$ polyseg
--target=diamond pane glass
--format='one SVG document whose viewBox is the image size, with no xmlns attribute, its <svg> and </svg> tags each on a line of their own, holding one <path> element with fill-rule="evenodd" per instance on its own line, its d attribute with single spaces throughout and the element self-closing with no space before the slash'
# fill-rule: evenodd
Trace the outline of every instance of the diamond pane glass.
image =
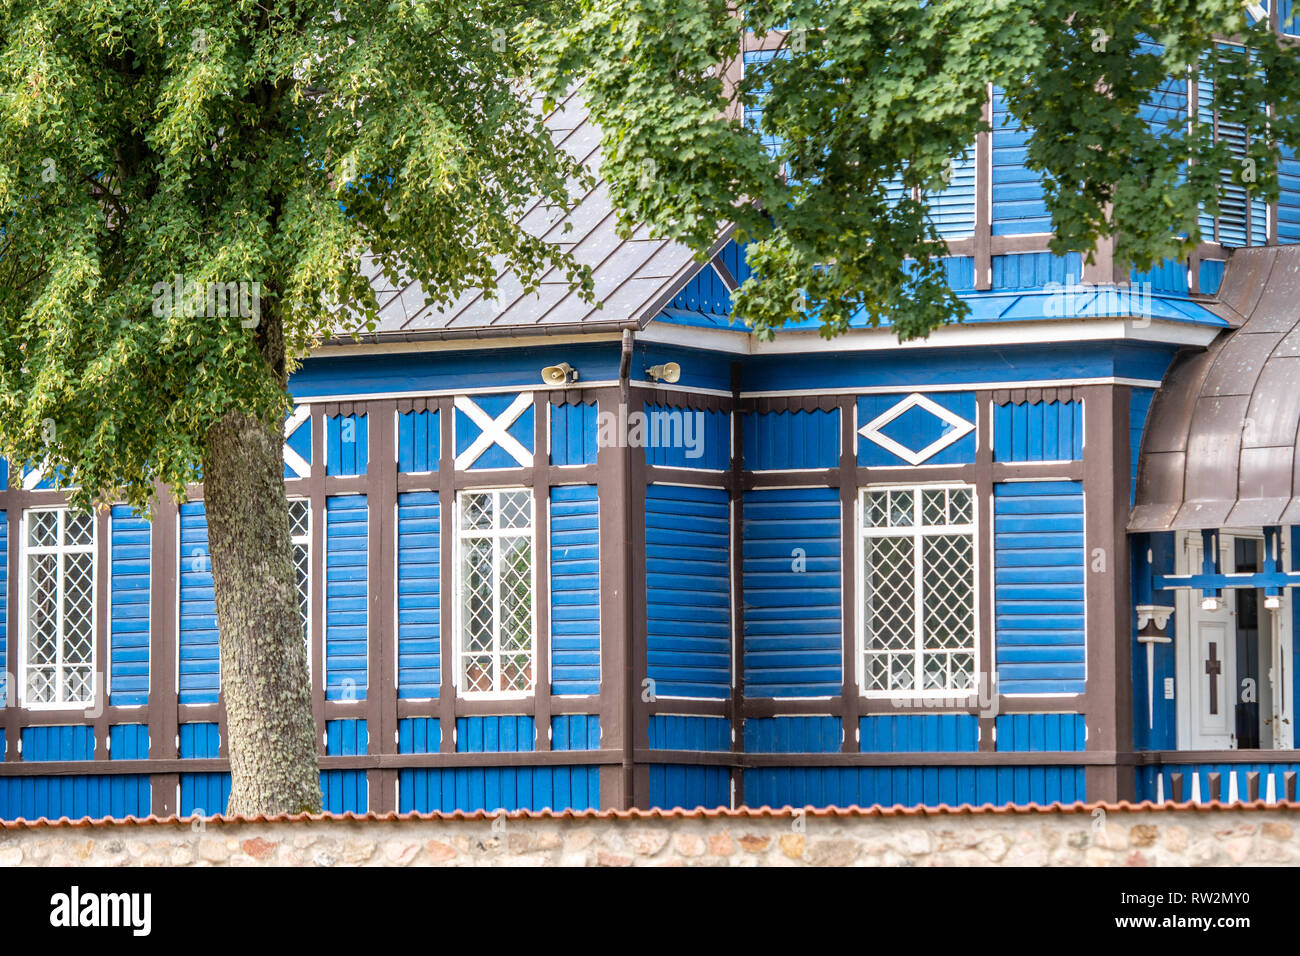
<svg viewBox="0 0 1300 956">
<path fill-rule="evenodd" d="M 54 554 L 39 554 L 28 557 L 28 663 L 34 665 L 56 664 L 57 660 L 58 644 L 58 597 L 57 576 L 58 556 Z"/>
<path fill-rule="evenodd" d="M 863 688 L 868 691 L 892 692 L 971 689 L 974 685 L 976 646 L 974 540 L 971 530 L 958 533 L 948 529 L 973 524 L 974 499 L 971 488 L 920 487 L 867 490 L 863 496 L 864 531 L 863 548 Z M 920 527 L 913 528 L 919 510 Z"/>
<path fill-rule="evenodd" d="M 531 527 L 531 495 L 525 491 L 503 493 L 500 505 L 500 528 L 518 529 Z"/>
<path fill-rule="evenodd" d="M 913 523 L 915 503 L 914 498 L 914 492 L 910 490 L 904 491 L 893 491 L 889 493 L 890 503 L 889 522 L 891 526 L 900 527 L 910 527 Z"/>
<path fill-rule="evenodd" d="M 489 692 L 493 690 L 493 677 L 494 671 L 492 655 L 476 655 L 465 659 L 463 667 L 465 686 L 466 690 L 472 692 Z"/>
<path fill-rule="evenodd" d="M 949 494 L 949 523 L 954 524 L 970 524 L 973 520 L 973 496 L 969 489 L 962 488 L 960 489 L 950 489 Z"/>
<path fill-rule="evenodd" d="M 309 547 L 305 544 L 294 544 L 293 549 L 297 592 L 300 615 L 304 632 L 306 638 L 309 621 Z"/>
<path fill-rule="evenodd" d="M 309 502 L 303 499 L 289 500 L 289 509 L 291 537 L 298 538 L 305 538 L 309 536 Z"/>
<path fill-rule="evenodd" d="M 93 542 L 94 521 L 93 515 L 85 512 L 77 512 L 67 511 L 65 515 L 65 543 L 69 545 L 87 545 Z"/>
<path fill-rule="evenodd" d="M 946 491 L 942 489 L 924 489 L 922 493 L 922 524 L 927 526 L 942 525 L 946 522 Z"/>
<path fill-rule="evenodd" d="M 493 522 L 492 493 L 466 493 L 461 497 L 462 528 L 468 530 L 484 530 L 491 529 Z"/>
<path fill-rule="evenodd" d="M 58 511 L 35 511 L 28 513 L 29 545 L 37 547 L 51 547 L 56 545 L 58 541 Z"/>
<path fill-rule="evenodd" d="M 867 493 L 866 500 L 866 506 L 864 510 L 864 522 L 867 527 L 874 528 L 882 528 L 888 526 L 888 493 L 883 491 L 876 491 Z"/>
</svg>

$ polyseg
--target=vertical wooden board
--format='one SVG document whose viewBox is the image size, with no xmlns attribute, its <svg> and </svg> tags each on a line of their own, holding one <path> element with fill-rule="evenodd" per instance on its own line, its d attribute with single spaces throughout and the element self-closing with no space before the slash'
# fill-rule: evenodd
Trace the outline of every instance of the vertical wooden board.
<svg viewBox="0 0 1300 956">
<path fill-rule="evenodd" d="M 992 232 L 993 236 L 1046 233 L 1051 232 L 1051 219 L 1045 203 L 1041 174 L 1026 167 L 1028 132 L 1020 129 L 1020 121 L 1010 113 L 1003 92 L 995 88 L 993 93 L 992 114 Z"/>
<path fill-rule="evenodd" d="M 331 700 L 365 700 L 367 693 L 368 671 L 368 550 L 367 497 L 363 495 L 331 496 L 326 500 L 325 677 L 326 699 Z"/>
<path fill-rule="evenodd" d="M 397 414 L 397 464 L 399 473 L 429 473 L 438 471 L 441 445 L 440 411 L 419 410 Z"/>
</svg>

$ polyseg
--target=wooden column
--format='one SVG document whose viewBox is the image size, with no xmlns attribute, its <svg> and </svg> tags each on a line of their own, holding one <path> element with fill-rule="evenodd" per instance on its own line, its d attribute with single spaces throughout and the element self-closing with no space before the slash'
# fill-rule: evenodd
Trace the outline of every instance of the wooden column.
<svg viewBox="0 0 1300 956">
<path fill-rule="evenodd" d="M 535 751 L 551 750 L 550 729 L 551 725 L 550 620 L 549 548 L 550 544 L 549 514 L 550 468 L 548 433 L 550 406 L 549 392 L 537 391 L 534 395 L 534 449 L 533 453 L 534 531 L 534 618 L 537 623 L 534 646 L 534 691 Z"/>
<path fill-rule="evenodd" d="M 390 402 L 379 402 L 366 405 L 369 442 L 369 459 L 366 466 L 369 543 L 368 554 L 368 663 L 366 711 L 369 740 L 367 752 L 373 754 L 393 754 L 396 750 L 395 589 L 396 548 L 395 535 L 397 472 L 395 422 L 395 406 Z M 382 813 L 394 810 L 396 770 L 376 769 L 368 772 L 369 810 Z"/>
</svg>

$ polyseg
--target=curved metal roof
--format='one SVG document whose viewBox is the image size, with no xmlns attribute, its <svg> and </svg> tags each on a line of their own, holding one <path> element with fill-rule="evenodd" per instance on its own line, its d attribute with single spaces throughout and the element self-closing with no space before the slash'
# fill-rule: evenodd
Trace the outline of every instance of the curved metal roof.
<svg viewBox="0 0 1300 956">
<path fill-rule="evenodd" d="M 1300 351 L 1300 245 L 1236 250 L 1230 260 L 1214 310 L 1238 327 L 1219 336 L 1204 352 L 1184 353 L 1176 359 L 1153 401 L 1141 445 L 1136 495 L 1128 529 L 1135 532 L 1185 529 L 1300 524 Z"/>
</svg>

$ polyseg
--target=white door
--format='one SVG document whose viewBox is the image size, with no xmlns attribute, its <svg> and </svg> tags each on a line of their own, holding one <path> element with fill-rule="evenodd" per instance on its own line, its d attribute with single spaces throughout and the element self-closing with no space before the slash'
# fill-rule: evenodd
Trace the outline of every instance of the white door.
<svg viewBox="0 0 1300 956">
<path fill-rule="evenodd" d="M 1180 589 L 1178 593 L 1178 641 L 1176 648 L 1179 682 L 1178 697 L 1181 702 L 1179 749 L 1227 750 L 1236 748 L 1235 675 L 1236 642 L 1235 599 L 1232 589 L 1225 589 L 1217 610 L 1203 610 L 1199 591 Z M 1180 557 L 1185 563 L 1186 573 L 1198 573 L 1201 567 L 1202 544 L 1199 534 L 1188 534 Z M 1229 573 L 1232 569 L 1231 538 L 1220 535 L 1221 567 Z"/>
</svg>

